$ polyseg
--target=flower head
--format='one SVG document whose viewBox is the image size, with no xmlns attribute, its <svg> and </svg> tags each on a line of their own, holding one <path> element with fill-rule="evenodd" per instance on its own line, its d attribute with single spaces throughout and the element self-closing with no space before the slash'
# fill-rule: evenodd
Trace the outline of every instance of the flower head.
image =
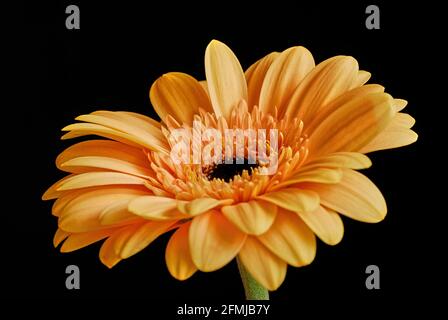
<svg viewBox="0 0 448 320">
<path fill-rule="evenodd" d="M 387 210 L 385 200 L 376 186 L 357 170 L 369 167 L 372 163 L 365 154 L 373 151 L 399 147 L 415 142 L 418 136 L 410 129 L 415 122 L 411 116 L 400 112 L 406 105 L 406 101 L 392 98 L 379 84 L 366 84 L 370 77 L 368 72 L 359 70 L 357 60 L 347 56 L 335 56 L 316 65 L 310 52 L 302 47 L 292 47 L 280 53 L 274 52 L 259 60 L 244 72 L 232 51 L 223 42 L 211 41 L 205 53 L 206 81 L 199 81 L 184 73 L 168 73 L 156 80 L 150 90 L 151 102 L 162 121 L 157 121 L 143 115 L 127 112 L 98 111 L 75 118 L 81 122 L 65 126 L 63 140 L 93 134 L 107 139 L 80 142 L 63 151 L 56 160 L 57 167 L 71 174 L 50 187 L 42 198 L 55 200 L 52 211 L 58 218 L 58 229 L 54 238 L 55 247 L 62 243 L 61 251 L 70 252 L 104 239 L 100 252 L 101 262 L 110 267 L 142 250 L 160 235 L 175 229 L 167 245 L 165 258 L 168 269 L 176 279 L 187 279 L 197 271 L 215 271 L 237 257 L 252 276 L 267 289 L 274 290 L 283 282 L 288 264 L 297 267 L 309 265 L 316 255 L 316 236 L 325 243 L 335 246 L 343 237 L 343 224 L 340 215 L 364 222 L 378 222 L 385 218 Z M 260 144 L 259 137 L 271 137 Z M 182 162 L 172 156 L 180 154 Z M 214 161 L 204 158 L 208 154 Z"/>
</svg>

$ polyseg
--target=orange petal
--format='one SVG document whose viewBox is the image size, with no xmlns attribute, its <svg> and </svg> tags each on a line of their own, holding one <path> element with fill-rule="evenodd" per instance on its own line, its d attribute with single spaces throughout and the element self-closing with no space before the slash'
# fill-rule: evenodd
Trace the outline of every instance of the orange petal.
<svg viewBox="0 0 448 320">
<path fill-rule="evenodd" d="M 313 212 L 303 212 L 298 214 L 301 218 L 308 226 L 321 240 L 327 244 L 332 245 L 339 243 L 342 239 L 344 231 L 343 223 L 341 217 L 337 213 L 330 209 L 320 206 L 317 210 Z"/>
<path fill-rule="evenodd" d="M 342 177 L 342 171 L 338 168 L 328 168 L 320 167 L 308 168 L 304 167 L 303 169 L 291 176 L 286 178 L 285 180 L 278 184 L 273 186 L 272 190 L 277 190 L 284 187 L 301 183 L 305 182 L 328 183 L 336 183 L 340 181 Z"/>
<path fill-rule="evenodd" d="M 53 238 L 53 243 L 54 247 L 56 247 L 70 235 L 70 233 L 63 230 L 59 228 L 58 228 Z"/>
<path fill-rule="evenodd" d="M 271 228 L 264 234 L 257 238 L 268 248 L 279 257 L 290 265 L 298 267 L 310 264 L 314 259 L 316 252 L 316 240 L 314 234 L 300 218 L 295 213 L 284 210 L 279 210 L 275 221 Z"/>
<path fill-rule="evenodd" d="M 284 280 L 286 275 L 287 265 L 284 261 L 279 258 L 262 245 L 256 238 L 249 236 L 240 251 L 238 257 L 244 266 L 253 277 L 256 280 L 265 288 L 271 291 L 276 290 L 281 285 Z"/>
<path fill-rule="evenodd" d="M 138 225 L 134 225 L 124 228 L 120 235 L 114 242 L 114 249 L 116 254 L 123 259 L 127 258 L 137 253 L 145 248 L 153 241 L 162 234 L 170 230 L 174 223 L 176 223 L 172 221 L 158 222 L 151 221 Z"/>
<path fill-rule="evenodd" d="M 212 112 L 210 101 L 207 94 L 196 79 L 187 74 L 176 72 L 172 72 L 163 75 L 154 82 L 150 90 L 150 100 L 160 118 L 164 121 L 168 115 L 172 116 L 177 122 L 192 125 L 194 115 L 199 113 L 199 108 Z"/>
<path fill-rule="evenodd" d="M 116 172 L 89 172 L 87 173 L 77 174 L 61 182 L 57 188 L 57 191 L 61 191 L 68 190 L 84 188 L 97 186 L 118 185 L 144 185 L 146 180 L 132 175 Z"/>
<path fill-rule="evenodd" d="M 232 260 L 238 253 L 246 238 L 246 235 L 240 231 L 218 211 L 211 211 L 194 218 L 191 224 L 189 232 L 189 242 L 192 259 L 197 268 L 202 271 L 213 271 L 222 267 Z"/>
<path fill-rule="evenodd" d="M 297 87 L 305 77 L 315 66 L 313 56 L 306 48 L 298 46 L 299 47 L 292 47 L 284 51 L 277 57 L 268 70 L 264 79 L 260 94 L 259 103 L 260 110 L 266 113 L 274 113 L 274 108 L 277 108 L 280 116 L 284 115 L 286 107 L 292 95 Z"/>
<path fill-rule="evenodd" d="M 99 254 L 100 261 L 109 268 L 111 268 L 123 259 L 115 252 L 114 248 L 114 244 L 116 240 L 121 234 L 122 230 L 120 230 L 105 240 L 101 247 Z"/>
<path fill-rule="evenodd" d="M 415 121 L 410 115 L 402 113 L 397 113 L 388 126 L 382 131 L 372 140 L 359 151 L 365 153 L 381 150 L 396 148 L 411 144 L 417 140 L 418 136 L 414 131 L 409 129 L 414 125 Z"/>
<path fill-rule="evenodd" d="M 212 198 L 199 198 L 189 201 L 178 201 L 177 206 L 178 210 L 183 213 L 190 216 L 194 216 L 203 213 L 221 205 L 230 204 L 233 200 L 229 199 L 225 200 L 219 200 Z"/>
<path fill-rule="evenodd" d="M 361 153 L 355 152 L 337 152 L 333 153 L 312 159 L 313 160 L 309 162 L 300 170 L 308 170 L 312 168 L 319 168 L 328 167 L 332 168 L 337 167 L 337 168 L 362 169 L 368 168 L 373 164 L 368 157 Z"/>
<path fill-rule="evenodd" d="M 105 188 L 100 190 L 87 191 L 72 199 L 62 210 L 58 223 L 60 228 L 66 231 L 75 233 L 91 231 L 99 229 L 104 229 L 104 226 L 100 222 L 100 216 L 102 211 L 107 207 L 115 203 L 126 199 L 129 200 L 144 194 L 139 190 L 135 190 L 128 188 Z"/>
<path fill-rule="evenodd" d="M 312 189 L 319 194 L 321 203 L 325 206 L 353 219 L 365 222 L 373 223 L 381 221 L 385 218 L 387 211 L 386 203 L 381 193 L 375 185 L 366 177 L 360 173 L 349 169 L 343 169 L 343 178 L 339 184 L 333 185 L 310 185 L 306 187 Z"/>
<path fill-rule="evenodd" d="M 123 199 L 125 200 L 116 201 L 112 204 L 108 206 L 103 209 L 99 216 L 100 224 L 107 226 L 120 224 L 121 225 L 138 222 L 142 220 L 142 218 L 133 214 L 128 210 L 128 206 L 130 201 L 129 199 Z"/>
<path fill-rule="evenodd" d="M 371 73 L 363 70 L 360 70 L 355 78 L 354 82 L 352 84 L 351 88 L 356 88 L 361 86 L 368 82 L 368 81 L 371 77 Z"/>
<path fill-rule="evenodd" d="M 342 94 L 349 90 L 358 74 L 358 63 L 354 58 L 346 56 L 336 56 L 322 62 L 313 69 L 300 84 L 294 92 L 286 109 L 286 114 L 299 118 L 306 124 L 312 121 L 310 121 L 319 110 L 321 108 Z"/>
<path fill-rule="evenodd" d="M 179 219 L 188 218 L 188 216 L 180 212 L 177 208 L 177 200 L 172 198 L 157 196 L 143 196 L 135 199 L 130 202 L 128 206 L 129 211 L 133 213 L 146 219 L 157 220 L 163 221 L 164 220 L 172 220 Z"/>
<path fill-rule="evenodd" d="M 197 270 L 195 265 L 192 260 L 190 252 L 188 236 L 189 232 L 190 223 L 185 223 L 172 235 L 167 245 L 166 249 L 165 258 L 168 270 L 173 277 L 179 280 L 185 280 L 192 276 Z"/>
<path fill-rule="evenodd" d="M 258 235 L 267 231 L 274 221 L 277 211 L 277 207 L 271 203 L 259 200 L 254 200 L 247 202 L 243 202 L 236 205 L 222 207 L 222 212 L 226 218 L 236 225 L 242 232 L 249 234 Z"/>
<path fill-rule="evenodd" d="M 230 48 L 217 40 L 213 40 L 207 47 L 205 54 L 205 67 L 208 89 L 214 112 L 218 116 L 223 116 L 224 118 L 229 119 L 233 108 L 238 104 L 241 99 L 247 100 L 247 86 L 244 73 L 238 60 Z"/>
<path fill-rule="evenodd" d="M 61 169 L 61 164 L 79 157 L 104 157 L 117 159 L 131 163 L 139 167 L 148 167 L 149 163 L 148 159 L 141 148 L 136 148 L 119 142 L 108 140 L 90 140 L 88 141 L 84 141 L 73 145 L 64 150 L 61 154 L 59 154 L 56 160 L 56 164 L 59 169 Z"/>
<path fill-rule="evenodd" d="M 288 188 L 268 193 L 257 197 L 259 199 L 267 201 L 276 205 L 279 207 L 295 212 L 310 211 L 315 211 L 319 204 L 319 198 L 318 194 L 312 191 L 295 188 Z"/>
<path fill-rule="evenodd" d="M 275 60 L 280 54 L 277 52 L 272 52 L 256 62 L 252 66 L 247 69 L 245 73 L 247 82 L 248 90 L 248 108 L 251 112 L 253 106 L 259 106 L 259 99 L 262 86 L 264 80 L 267 72 L 270 67 Z"/>
<path fill-rule="evenodd" d="M 118 231 L 115 227 L 110 229 L 107 229 L 90 232 L 83 233 L 79 233 L 71 234 L 63 244 L 61 248 L 61 252 L 71 252 L 87 246 L 91 244 L 101 240 L 111 235 L 114 231 Z"/>
<path fill-rule="evenodd" d="M 392 99 L 389 95 L 382 93 L 374 93 L 348 102 L 332 113 L 319 125 L 310 137 L 310 154 L 317 156 L 339 151 L 357 151 L 368 143 L 389 124 L 394 115 L 392 103 Z"/>
</svg>

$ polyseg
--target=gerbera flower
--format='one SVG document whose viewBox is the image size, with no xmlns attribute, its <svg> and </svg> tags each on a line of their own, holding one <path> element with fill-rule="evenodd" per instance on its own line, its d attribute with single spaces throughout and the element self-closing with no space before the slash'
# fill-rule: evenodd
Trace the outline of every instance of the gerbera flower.
<svg viewBox="0 0 448 320">
<path fill-rule="evenodd" d="M 348 56 L 335 56 L 316 65 L 310 52 L 302 47 L 292 47 L 280 53 L 274 52 L 261 59 L 244 72 L 232 51 L 223 43 L 212 40 L 205 52 L 206 81 L 199 81 L 184 73 L 168 73 L 156 80 L 150 90 L 151 103 L 162 121 L 157 121 L 143 115 L 127 112 L 96 111 L 76 118 L 79 122 L 65 127 L 63 139 L 95 134 L 106 139 L 80 142 L 63 151 L 56 160 L 56 167 L 71 174 L 50 187 L 42 199 L 56 199 L 52 211 L 58 218 L 58 229 L 54 238 L 54 246 L 61 244 L 61 252 L 70 252 L 104 239 L 99 255 L 102 262 L 110 268 L 142 250 L 161 234 L 174 230 L 166 248 L 165 260 L 169 271 L 177 280 L 189 279 L 197 270 L 207 272 L 217 270 L 237 258 L 243 272 L 268 290 L 276 290 L 284 280 L 288 265 L 299 267 L 310 264 L 316 255 L 316 237 L 332 246 L 341 241 L 344 229 L 340 215 L 364 222 L 374 223 L 383 220 L 387 211 L 385 200 L 376 186 L 357 170 L 370 167 L 371 163 L 365 153 L 407 145 L 416 141 L 417 136 L 411 129 L 415 119 L 401 111 L 406 105 L 406 101 L 392 98 L 379 84 L 366 84 L 370 77 L 368 72 L 359 70 L 357 60 Z M 278 164 L 276 172 L 268 175 L 262 173 L 263 164 L 176 163 L 170 153 L 177 142 L 172 133 L 181 128 L 203 132 L 210 127 L 222 133 L 227 129 L 253 129 L 278 130 L 278 148 L 267 153 L 276 153 Z M 205 141 L 191 139 L 191 148 L 205 147 Z M 246 137 L 244 148 L 246 158 L 250 138 Z"/>
</svg>

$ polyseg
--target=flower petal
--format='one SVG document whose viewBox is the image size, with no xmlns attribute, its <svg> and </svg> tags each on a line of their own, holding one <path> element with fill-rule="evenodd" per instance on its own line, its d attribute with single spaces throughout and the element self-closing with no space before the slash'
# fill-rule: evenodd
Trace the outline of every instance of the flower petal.
<svg viewBox="0 0 448 320">
<path fill-rule="evenodd" d="M 371 73 L 363 70 L 360 70 L 357 75 L 353 83 L 352 84 L 351 88 L 356 88 L 362 86 L 366 83 L 368 82 L 368 81 L 371 77 Z"/>
<path fill-rule="evenodd" d="M 313 168 L 317 168 L 328 167 L 332 168 L 336 167 L 341 168 L 358 169 L 356 170 L 368 168 L 373 164 L 368 157 L 361 153 L 355 152 L 336 152 L 316 158 L 306 164 L 302 169 L 307 170 Z"/>
<path fill-rule="evenodd" d="M 60 214 L 60 217 L 58 223 L 60 228 L 66 231 L 75 233 L 92 231 L 100 229 L 104 229 L 104 226 L 100 222 L 100 216 L 102 211 L 107 207 L 113 204 L 121 201 L 125 199 L 132 199 L 144 193 L 140 190 L 136 190 L 129 188 L 102 188 L 104 189 L 90 190 L 85 192 L 77 196 L 64 206 Z"/>
<path fill-rule="evenodd" d="M 229 47 L 219 41 L 213 40 L 207 47 L 205 54 L 205 67 L 208 89 L 214 112 L 218 116 L 222 116 L 227 119 L 229 119 L 233 108 L 238 104 L 241 99 L 247 100 L 247 86 L 244 73 L 238 60 Z"/>
<path fill-rule="evenodd" d="M 295 212 L 310 211 L 315 211 L 319 204 L 319 198 L 318 194 L 312 191 L 295 188 L 288 188 L 282 190 L 271 192 L 257 197 L 257 198 L 274 204 L 282 208 Z"/>
<path fill-rule="evenodd" d="M 290 265 L 298 267 L 310 264 L 314 259 L 316 252 L 316 240 L 314 234 L 302 220 L 295 213 L 284 210 L 279 210 L 275 221 L 271 228 L 264 234 L 258 237 L 258 238 L 265 246 L 279 257 Z"/>
<path fill-rule="evenodd" d="M 364 222 L 373 223 L 379 222 L 385 218 L 387 211 L 386 203 L 380 191 L 367 177 L 356 171 L 348 169 L 343 169 L 343 177 L 340 183 L 335 185 L 323 185 L 325 184 L 307 185 L 306 187 L 313 190 L 319 194 L 322 205 L 351 218 L 357 220 Z"/>
<path fill-rule="evenodd" d="M 248 110 L 251 111 L 253 107 L 259 105 L 259 99 L 262 86 L 264 80 L 267 72 L 270 67 L 275 60 L 281 53 L 276 52 L 272 52 L 259 60 L 246 70 L 245 74 L 247 82 L 248 92 Z"/>
<path fill-rule="evenodd" d="M 116 224 L 122 225 L 130 223 L 141 222 L 142 218 L 131 213 L 128 209 L 128 205 L 130 201 L 129 199 L 123 199 L 125 200 L 116 201 L 112 204 L 104 208 L 100 214 L 99 219 L 101 224 L 107 226 L 114 225 L 118 225 Z"/>
<path fill-rule="evenodd" d="M 77 189 L 96 186 L 117 185 L 144 185 L 146 180 L 132 175 L 116 172 L 89 172 L 75 175 L 65 180 L 60 183 L 56 190 L 59 191 Z"/>
<path fill-rule="evenodd" d="M 203 213 L 221 205 L 230 204 L 233 200 L 229 199 L 225 200 L 219 200 L 212 198 L 199 198 L 189 201 L 178 201 L 177 206 L 178 210 L 183 213 L 190 216 L 194 216 Z"/>
<path fill-rule="evenodd" d="M 389 95 L 382 93 L 374 93 L 348 102 L 328 116 L 316 129 L 310 137 L 310 154 L 317 156 L 339 151 L 357 151 L 368 143 L 389 124 L 394 115 L 394 111 L 392 103 L 392 99 Z"/>
<path fill-rule="evenodd" d="M 132 225 L 128 227 L 124 228 L 119 237 L 115 240 L 114 245 L 114 249 L 116 254 L 123 259 L 127 258 L 137 253 L 145 248 L 153 241 L 162 234 L 170 230 L 175 222 L 171 221 L 167 221 L 161 222 L 150 221 L 139 225 Z"/>
<path fill-rule="evenodd" d="M 260 200 L 254 200 L 247 202 L 243 202 L 236 205 L 222 207 L 222 212 L 226 218 L 236 225 L 240 230 L 247 234 L 258 235 L 267 231 L 272 224 L 277 213 L 277 206 L 268 202 Z"/>
<path fill-rule="evenodd" d="M 287 265 L 283 260 L 279 258 L 262 245 L 256 238 L 249 236 L 240 251 L 238 257 L 247 270 L 262 286 L 271 291 L 276 290 L 281 285 L 284 280 L 286 275 Z"/>
<path fill-rule="evenodd" d="M 65 231 L 59 228 L 58 228 L 53 238 L 53 243 L 54 247 L 56 247 L 68 237 L 71 233 Z"/>
<path fill-rule="evenodd" d="M 282 52 L 271 65 L 267 72 L 261 88 L 259 103 L 260 110 L 266 113 L 274 113 L 274 108 L 277 108 L 280 116 L 284 115 L 286 107 L 292 95 L 297 87 L 305 77 L 315 66 L 314 60 L 312 54 L 304 47 L 296 46 L 298 47 L 292 47 Z"/>
<path fill-rule="evenodd" d="M 172 220 L 179 219 L 188 218 L 188 216 L 180 212 L 177 208 L 177 200 L 172 198 L 157 196 L 143 196 L 135 199 L 130 202 L 128 206 L 129 211 L 133 213 L 146 219 L 157 220 Z"/>
<path fill-rule="evenodd" d="M 194 218 L 191 224 L 189 232 L 189 242 L 192 259 L 197 268 L 202 271 L 213 271 L 222 267 L 232 260 L 238 253 L 246 238 L 246 235 L 240 231 L 231 223 L 218 211 L 210 211 Z"/>
<path fill-rule="evenodd" d="M 197 270 L 195 265 L 192 260 L 190 252 L 188 236 L 189 232 L 190 223 L 185 223 L 172 235 L 167 245 L 166 249 L 165 258 L 168 270 L 173 277 L 179 280 L 185 280 L 192 276 Z"/>
<path fill-rule="evenodd" d="M 109 268 L 111 268 L 123 259 L 114 251 L 114 246 L 116 239 L 120 237 L 122 232 L 123 232 L 123 229 L 118 231 L 111 236 L 105 240 L 101 247 L 99 254 L 100 261 Z"/>
<path fill-rule="evenodd" d="M 300 118 L 305 124 L 309 123 L 315 114 L 324 106 L 329 103 L 334 99 L 349 90 L 358 74 L 358 63 L 353 57 L 343 56 L 336 56 L 322 62 L 313 69 L 299 85 L 293 94 L 286 108 L 286 114 L 291 116 Z"/>
<path fill-rule="evenodd" d="M 87 246 L 91 244 L 101 240 L 111 235 L 114 231 L 118 230 L 115 228 L 111 228 L 109 229 L 105 229 L 91 232 L 79 233 L 71 234 L 65 241 L 61 247 L 61 252 L 71 252 Z"/>
<path fill-rule="evenodd" d="M 212 112 L 211 104 L 207 94 L 196 79 L 187 74 L 176 72 L 172 72 L 163 75 L 154 82 L 150 90 L 150 100 L 160 118 L 164 121 L 168 115 L 172 116 L 177 122 L 192 125 L 194 115 L 199 113 L 199 108 Z"/>
<path fill-rule="evenodd" d="M 338 168 L 326 168 L 322 167 L 306 168 L 304 167 L 303 169 L 291 176 L 286 178 L 286 179 L 273 187 L 272 190 L 277 190 L 284 187 L 301 183 L 305 182 L 328 183 L 337 183 L 341 180 L 342 176 L 342 171 Z"/>
<path fill-rule="evenodd" d="M 413 131 L 409 129 L 414 125 L 415 121 L 410 115 L 402 113 L 397 113 L 388 126 L 366 145 L 359 151 L 365 153 L 381 150 L 387 149 L 396 148 L 414 143 L 417 139 L 418 135 Z"/>
<path fill-rule="evenodd" d="M 344 233 L 344 228 L 342 220 L 340 216 L 334 211 L 330 209 L 320 206 L 317 210 L 313 212 L 303 212 L 299 213 L 300 218 L 305 222 L 308 226 L 321 240 L 327 244 L 331 245 L 335 245 L 341 241 Z"/>
</svg>

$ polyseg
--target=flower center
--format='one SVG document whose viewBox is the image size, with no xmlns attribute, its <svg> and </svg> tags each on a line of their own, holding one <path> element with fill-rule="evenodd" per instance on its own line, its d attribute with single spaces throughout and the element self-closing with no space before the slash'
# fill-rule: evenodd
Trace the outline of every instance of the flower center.
<svg viewBox="0 0 448 320">
<path fill-rule="evenodd" d="M 248 171 L 249 175 L 251 174 L 253 169 L 259 168 L 259 163 L 253 164 L 249 164 L 246 158 L 243 164 L 237 164 L 234 159 L 233 164 L 227 164 L 223 163 L 219 164 L 212 164 L 202 169 L 203 172 L 209 180 L 217 179 L 221 179 L 229 183 L 235 176 L 242 175 L 244 170 Z"/>
</svg>

